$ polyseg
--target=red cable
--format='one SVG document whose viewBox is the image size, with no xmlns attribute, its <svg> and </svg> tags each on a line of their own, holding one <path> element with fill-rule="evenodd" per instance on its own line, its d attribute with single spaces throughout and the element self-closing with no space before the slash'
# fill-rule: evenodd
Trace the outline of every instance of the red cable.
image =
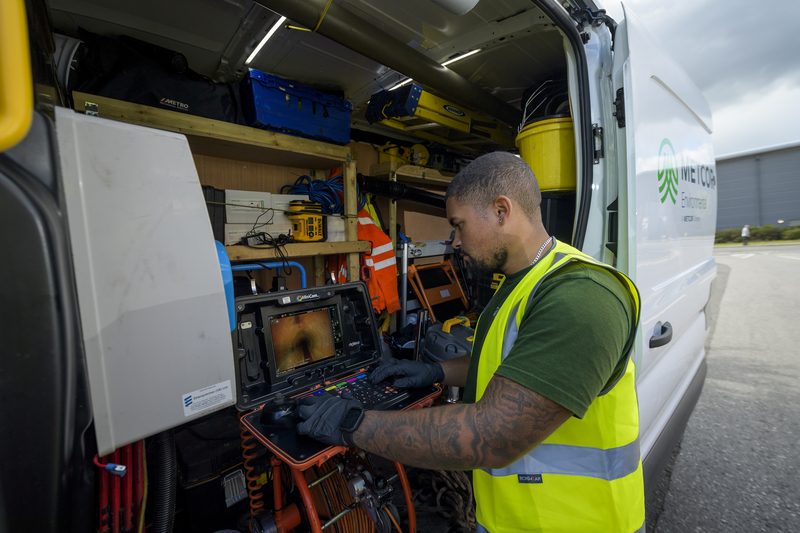
<svg viewBox="0 0 800 533">
<path fill-rule="evenodd" d="M 144 485 L 144 439 L 133 443 L 134 467 L 134 515 L 135 523 L 138 528 L 138 523 L 139 517 L 143 503 Z"/>
<path fill-rule="evenodd" d="M 120 508 L 121 504 L 120 491 L 120 478 L 116 476 L 112 476 L 110 487 L 111 513 L 111 519 L 112 533 L 120 533 Z M 119 464 L 119 450 L 112 452 L 110 462 L 117 464 Z"/>
<path fill-rule="evenodd" d="M 122 495 L 123 505 L 120 522 L 123 530 L 127 533 L 133 532 L 133 478 L 130 474 L 122 478 Z M 132 452 L 132 445 L 126 445 L 121 450 L 121 459 L 122 463 L 129 471 L 133 471 Z"/>
<path fill-rule="evenodd" d="M 98 524 L 98 533 L 107 533 L 109 530 L 109 496 L 108 489 L 109 483 L 108 478 L 109 474 L 102 467 L 98 472 L 98 507 L 99 511 Z M 98 460 L 97 456 L 95 456 L 94 461 L 96 465 L 100 466 Z"/>
</svg>

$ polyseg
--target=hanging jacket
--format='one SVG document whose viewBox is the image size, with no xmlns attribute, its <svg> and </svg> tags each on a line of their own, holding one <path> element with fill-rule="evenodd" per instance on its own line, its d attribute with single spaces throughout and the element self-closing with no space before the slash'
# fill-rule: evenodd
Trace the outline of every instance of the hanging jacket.
<svg viewBox="0 0 800 533">
<path fill-rule="evenodd" d="M 474 470 L 473 481 L 477 508 L 478 532 L 504 533 L 533 532 L 584 533 L 589 531 L 623 533 L 644 532 L 644 489 L 638 438 L 639 428 L 638 405 L 634 386 L 635 374 L 634 362 L 628 358 L 622 375 L 595 399 L 582 419 L 572 417 L 527 455 L 505 468 Z M 606 269 L 614 274 L 630 294 L 636 306 L 629 341 L 636 335 L 640 306 L 638 290 L 625 275 L 568 245 L 557 242 L 553 250 L 522 279 L 500 307 L 484 340 L 478 367 L 476 401 L 482 397 L 489 382 L 514 343 L 526 306 L 543 280 L 571 261 L 580 261 Z"/>
<path fill-rule="evenodd" d="M 370 241 L 370 252 L 362 254 L 363 264 L 362 275 L 368 286 L 372 300 L 373 307 L 378 314 L 384 309 L 389 313 L 400 310 L 400 305 L 397 284 L 397 271 L 394 247 L 389 237 L 380 229 L 367 211 L 362 209 L 358 214 L 358 241 Z"/>
</svg>

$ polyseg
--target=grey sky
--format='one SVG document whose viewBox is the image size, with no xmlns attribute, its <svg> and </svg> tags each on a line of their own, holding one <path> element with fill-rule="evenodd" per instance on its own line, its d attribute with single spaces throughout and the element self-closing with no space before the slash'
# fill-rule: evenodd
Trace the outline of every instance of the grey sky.
<svg viewBox="0 0 800 533">
<path fill-rule="evenodd" d="M 800 47 L 797 43 L 796 23 L 800 18 L 800 0 L 628 0 L 623 3 L 636 14 L 696 83 L 710 103 L 714 124 L 714 148 L 717 156 L 800 140 Z M 618 21 L 624 18 L 619 0 L 605 0 L 604 4 L 609 14 Z"/>
</svg>

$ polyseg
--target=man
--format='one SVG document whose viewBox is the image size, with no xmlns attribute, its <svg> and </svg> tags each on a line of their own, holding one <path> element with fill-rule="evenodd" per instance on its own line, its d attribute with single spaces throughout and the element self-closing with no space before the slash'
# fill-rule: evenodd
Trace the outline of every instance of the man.
<svg viewBox="0 0 800 533">
<path fill-rule="evenodd" d="M 745 225 L 742 230 L 741 234 L 744 246 L 745 245 L 747 245 L 750 237 L 750 234 L 749 225 Z"/>
<path fill-rule="evenodd" d="M 331 444 L 354 446 L 408 465 L 433 469 L 472 470 L 479 531 L 500 532 L 541 531 L 632 533 L 644 529 L 644 495 L 638 441 L 638 412 L 634 387 L 634 368 L 630 358 L 638 322 L 638 293 L 628 278 L 548 235 L 541 222 L 541 195 L 535 178 L 525 161 L 512 155 L 498 152 L 480 157 L 454 178 L 446 194 L 447 216 L 455 231 L 453 246 L 462 250 L 471 269 L 487 272 L 500 270 L 507 275 L 477 324 L 472 356 L 436 364 L 393 360 L 372 372 L 374 382 L 395 375 L 395 386 L 425 386 L 436 382 L 465 387 L 464 403 L 406 412 L 365 412 L 359 424 L 353 424 L 359 405 L 355 400 L 323 395 L 314 397 L 298 408 L 298 431 Z"/>
</svg>

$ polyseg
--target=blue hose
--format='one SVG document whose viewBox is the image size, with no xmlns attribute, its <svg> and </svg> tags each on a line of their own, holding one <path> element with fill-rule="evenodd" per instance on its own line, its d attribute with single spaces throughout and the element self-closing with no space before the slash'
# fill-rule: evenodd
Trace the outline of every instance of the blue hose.
<svg viewBox="0 0 800 533">
<path fill-rule="evenodd" d="M 267 268 L 271 269 L 276 268 L 280 269 L 280 268 L 288 266 L 296 267 L 299 269 L 301 276 L 301 288 L 307 288 L 307 283 L 306 272 L 303 266 L 294 261 L 286 261 L 282 262 L 266 262 L 255 264 L 237 264 L 231 266 L 231 270 L 235 272 Z"/>
</svg>

